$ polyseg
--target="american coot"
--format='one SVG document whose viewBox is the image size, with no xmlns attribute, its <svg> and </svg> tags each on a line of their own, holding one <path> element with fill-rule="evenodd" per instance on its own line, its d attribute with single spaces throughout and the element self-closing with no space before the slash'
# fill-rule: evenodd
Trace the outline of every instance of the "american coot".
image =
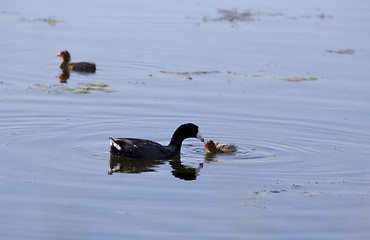
<svg viewBox="0 0 370 240">
<path fill-rule="evenodd" d="M 165 159 L 180 154 L 181 147 L 182 143 L 186 138 L 190 138 L 192 137 L 197 138 L 203 142 L 205 141 L 199 132 L 197 125 L 191 123 L 187 123 L 182 125 L 177 128 L 172 137 L 170 142 L 166 147 L 160 144 L 149 140 L 130 138 L 110 138 L 110 150 L 111 154 L 116 156 L 129 158 L 136 159 Z"/>
<path fill-rule="evenodd" d="M 61 57 L 63 60 L 63 62 L 59 65 L 60 67 L 63 71 L 70 70 L 78 71 L 83 72 L 90 72 L 92 73 L 96 71 L 96 65 L 93 63 L 84 62 L 70 63 L 70 58 L 71 60 L 70 54 L 69 52 L 65 50 L 58 53 L 55 55 Z"/>
</svg>

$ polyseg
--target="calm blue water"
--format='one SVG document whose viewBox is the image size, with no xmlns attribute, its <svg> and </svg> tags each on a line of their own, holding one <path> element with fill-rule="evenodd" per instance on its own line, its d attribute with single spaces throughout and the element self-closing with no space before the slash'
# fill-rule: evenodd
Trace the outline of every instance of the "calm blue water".
<svg viewBox="0 0 370 240">
<path fill-rule="evenodd" d="M 370 122 L 370 86 L 368 73 L 370 54 L 369 4 L 362 1 L 293 2 L 245 1 L 142 1 L 134 3 L 115 1 L 77 3 L 70 1 L 57 2 L 35 1 L 32 8 L 24 1 L 6 2 L 0 9 L 1 44 L 0 65 L 0 164 L 0 239 L 291 239 L 366 239 L 369 235 L 370 201 Z M 134 137 L 150 139 L 167 145 L 174 130 L 185 121 L 197 124 L 205 139 L 238 145 L 237 153 L 208 157 L 202 143 L 192 138 L 184 142 L 180 161 L 138 162 L 134 169 L 142 169 L 142 173 L 119 173 L 107 174 L 110 168 L 109 137 Z M 66 83 L 60 83 L 59 59 L 54 55 L 65 48 L 71 52 L 72 60 L 96 62 L 98 71 L 94 74 L 71 73 Z M 221 9 L 252 12 L 253 21 L 215 21 Z M 81 90 L 81 83 L 103 83 L 110 86 L 84 94 L 73 92 Z M 180 168 L 195 174 L 193 180 L 185 180 L 177 173 Z M 309 81 L 286 81 L 281 78 L 317 78 Z M 353 54 L 328 53 L 347 49 L 354 50 Z M 190 72 L 186 76 L 175 73 Z"/>
</svg>

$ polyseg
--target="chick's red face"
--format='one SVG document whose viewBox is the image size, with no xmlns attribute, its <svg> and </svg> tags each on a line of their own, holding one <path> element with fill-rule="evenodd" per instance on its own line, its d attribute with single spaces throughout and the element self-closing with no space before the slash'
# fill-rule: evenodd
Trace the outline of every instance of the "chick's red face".
<svg viewBox="0 0 370 240">
<path fill-rule="evenodd" d="M 208 140 L 204 145 L 205 149 L 206 148 L 211 144 L 212 140 Z"/>
</svg>

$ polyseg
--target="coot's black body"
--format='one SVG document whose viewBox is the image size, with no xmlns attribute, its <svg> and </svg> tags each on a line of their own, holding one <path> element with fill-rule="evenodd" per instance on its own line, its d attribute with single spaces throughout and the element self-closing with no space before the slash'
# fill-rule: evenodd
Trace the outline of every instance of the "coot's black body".
<svg viewBox="0 0 370 240">
<path fill-rule="evenodd" d="M 194 137 L 204 141 L 200 134 L 197 126 L 191 123 L 180 125 L 174 133 L 169 144 L 166 147 L 156 142 L 149 140 L 133 138 L 110 138 L 110 151 L 114 156 L 130 158 L 135 159 L 166 159 L 174 156 L 180 154 L 182 143 L 186 138 Z"/>
</svg>

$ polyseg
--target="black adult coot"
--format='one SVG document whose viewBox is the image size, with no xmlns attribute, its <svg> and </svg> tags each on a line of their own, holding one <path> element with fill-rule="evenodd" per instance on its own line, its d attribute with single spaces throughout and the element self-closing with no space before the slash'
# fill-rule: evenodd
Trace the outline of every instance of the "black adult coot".
<svg viewBox="0 0 370 240">
<path fill-rule="evenodd" d="M 110 151 L 114 156 L 136 159 L 165 159 L 180 154 L 182 143 L 186 138 L 197 138 L 203 142 L 205 142 L 199 131 L 197 125 L 191 123 L 187 123 L 178 127 L 172 136 L 170 143 L 166 147 L 160 144 L 149 140 L 130 138 L 110 138 Z"/>
<path fill-rule="evenodd" d="M 67 70 L 71 70 L 83 72 L 92 72 L 92 73 L 96 71 L 96 65 L 93 63 L 84 62 L 70 63 L 70 58 L 71 60 L 70 54 L 69 52 L 65 50 L 58 53 L 55 55 L 61 57 L 63 60 L 63 62 L 59 65 L 60 67 L 63 71 Z"/>
</svg>

